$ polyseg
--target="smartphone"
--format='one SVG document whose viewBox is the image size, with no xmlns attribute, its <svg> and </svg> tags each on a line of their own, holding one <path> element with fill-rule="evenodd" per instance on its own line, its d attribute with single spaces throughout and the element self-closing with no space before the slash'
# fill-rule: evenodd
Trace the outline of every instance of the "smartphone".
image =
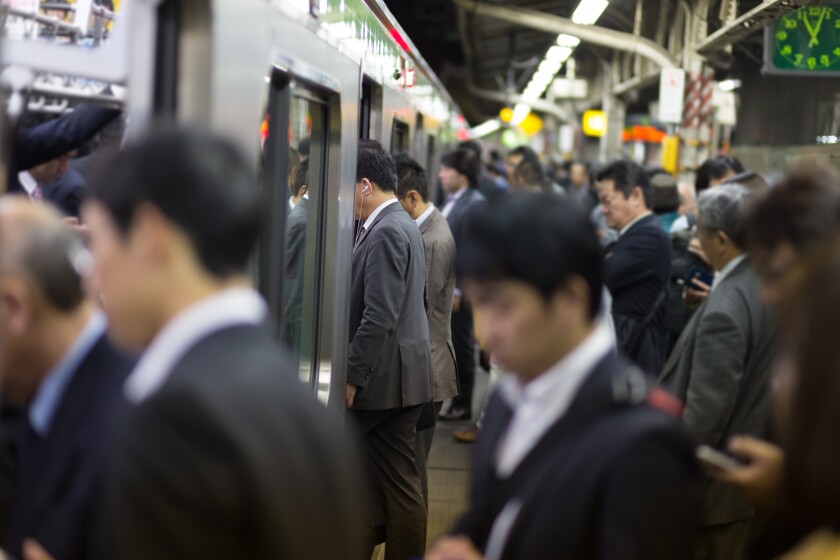
<svg viewBox="0 0 840 560">
<path fill-rule="evenodd" d="M 692 287 L 694 286 L 692 282 L 695 279 L 709 286 L 713 285 L 714 278 L 713 274 L 698 267 L 693 267 L 684 278 L 684 282 L 685 286 Z"/>
<path fill-rule="evenodd" d="M 702 463 L 707 466 L 726 471 L 735 469 L 745 466 L 740 462 L 731 456 L 726 454 L 707 445 L 700 445 L 696 450 L 696 458 Z"/>
</svg>

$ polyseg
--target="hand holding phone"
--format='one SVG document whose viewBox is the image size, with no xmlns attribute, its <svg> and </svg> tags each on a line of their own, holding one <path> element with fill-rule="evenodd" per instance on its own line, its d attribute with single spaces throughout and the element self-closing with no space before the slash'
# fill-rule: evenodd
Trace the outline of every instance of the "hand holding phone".
<svg viewBox="0 0 840 560">
<path fill-rule="evenodd" d="M 698 267 L 693 267 L 684 278 L 684 284 L 688 287 L 696 288 L 693 283 L 695 279 L 710 287 L 711 287 L 714 281 L 714 277 L 712 273 Z"/>
<path fill-rule="evenodd" d="M 707 445 L 700 445 L 696 450 L 696 457 L 702 464 L 717 469 L 725 471 L 731 471 L 745 466 L 736 459 L 729 455 L 713 448 Z"/>
</svg>

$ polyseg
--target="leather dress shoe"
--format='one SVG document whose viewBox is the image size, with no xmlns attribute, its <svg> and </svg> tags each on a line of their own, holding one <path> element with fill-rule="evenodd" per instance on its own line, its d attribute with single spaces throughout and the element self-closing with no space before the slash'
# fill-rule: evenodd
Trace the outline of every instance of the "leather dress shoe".
<svg viewBox="0 0 840 560">
<path fill-rule="evenodd" d="M 452 435 L 455 440 L 461 443 L 474 443 L 480 432 L 480 428 L 476 425 L 472 425 L 464 430 L 457 431 L 453 431 Z"/>
<path fill-rule="evenodd" d="M 454 407 L 447 412 L 439 414 L 438 418 L 442 421 L 448 421 L 469 420 L 472 415 L 471 410 L 464 408 L 458 407 L 456 408 Z"/>
</svg>

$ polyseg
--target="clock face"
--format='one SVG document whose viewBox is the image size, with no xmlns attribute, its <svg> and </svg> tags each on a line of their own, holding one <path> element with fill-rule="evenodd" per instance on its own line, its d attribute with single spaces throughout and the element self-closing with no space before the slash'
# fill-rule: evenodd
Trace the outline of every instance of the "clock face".
<svg viewBox="0 0 840 560">
<path fill-rule="evenodd" d="M 776 22 L 773 31 L 774 46 L 773 55 L 773 62 L 776 68 L 811 72 L 840 71 L 840 6 L 829 7 L 821 6 L 819 7 L 805 7 L 789 13 Z"/>
</svg>

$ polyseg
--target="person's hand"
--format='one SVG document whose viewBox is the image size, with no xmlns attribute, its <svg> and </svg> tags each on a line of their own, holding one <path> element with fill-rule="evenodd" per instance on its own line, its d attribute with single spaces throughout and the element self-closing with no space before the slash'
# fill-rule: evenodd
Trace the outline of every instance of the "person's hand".
<svg viewBox="0 0 840 560">
<path fill-rule="evenodd" d="M 348 382 L 346 385 L 345 395 L 346 403 L 347 408 L 352 408 L 357 389 L 356 385 Z"/>
<path fill-rule="evenodd" d="M 23 544 L 23 560 L 54 560 L 52 556 L 38 543 L 32 539 L 26 539 Z"/>
<path fill-rule="evenodd" d="M 61 219 L 61 223 L 71 229 L 78 234 L 84 239 L 88 239 L 87 238 L 89 231 L 88 226 L 82 224 L 77 217 L 65 217 Z"/>
<path fill-rule="evenodd" d="M 715 477 L 742 490 L 746 498 L 756 506 L 771 507 L 778 503 L 783 482 L 784 462 L 784 454 L 781 448 L 771 443 L 748 436 L 736 436 L 731 439 L 728 446 L 728 450 L 735 455 L 748 459 L 749 463 L 740 468 L 724 471 L 718 471 L 714 473 Z"/>
<path fill-rule="evenodd" d="M 708 259 L 701 246 L 700 241 L 697 237 L 694 237 L 690 240 L 688 248 L 688 252 L 700 258 L 706 265 L 711 267 L 711 264 Z"/>
<path fill-rule="evenodd" d="M 695 278 L 692 282 L 690 286 L 685 286 L 683 290 L 683 300 L 687 307 L 693 310 L 695 310 L 704 302 L 711 292 L 711 286 Z"/>
<path fill-rule="evenodd" d="M 483 560 L 483 555 L 479 552 L 468 538 L 461 536 L 456 537 L 445 537 L 439 540 L 425 556 L 425 560 Z"/>
<path fill-rule="evenodd" d="M 452 311 L 454 312 L 458 312 L 461 308 L 462 300 L 462 296 L 457 294 L 453 296 L 452 307 Z"/>
</svg>

